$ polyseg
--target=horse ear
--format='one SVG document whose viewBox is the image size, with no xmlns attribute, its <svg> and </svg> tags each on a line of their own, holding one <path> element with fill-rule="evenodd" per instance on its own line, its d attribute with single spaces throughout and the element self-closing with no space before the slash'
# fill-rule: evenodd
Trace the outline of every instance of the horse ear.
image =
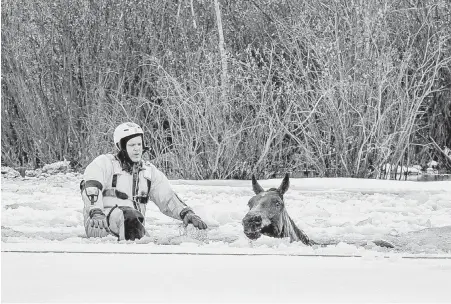
<svg viewBox="0 0 451 304">
<path fill-rule="evenodd" d="M 280 194 L 283 195 L 284 195 L 284 193 L 288 190 L 289 186 L 289 175 L 287 172 L 286 174 L 278 190 L 279 190 Z"/>
<path fill-rule="evenodd" d="M 264 191 L 264 190 L 258 183 L 254 175 L 252 175 L 252 184 L 253 190 L 255 194 L 258 194 Z"/>
</svg>

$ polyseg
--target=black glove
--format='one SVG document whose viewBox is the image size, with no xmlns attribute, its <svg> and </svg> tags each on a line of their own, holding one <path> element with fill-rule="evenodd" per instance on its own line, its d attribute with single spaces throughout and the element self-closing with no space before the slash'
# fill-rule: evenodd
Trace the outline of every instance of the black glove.
<svg viewBox="0 0 451 304">
<path fill-rule="evenodd" d="M 103 237 L 108 235 L 109 234 L 109 230 L 106 217 L 102 210 L 96 208 L 91 210 L 89 214 L 89 218 L 86 224 L 86 230 L 88 237 Z"/>
<path fill-rule="evenodd" d="M 189 224 L 191 223 L 195 227 L 198 229 L 202 230 L 207 228 L 207 225 L 203 222 L 201 218 L 194 213 L 194 212 L 190 210 L 191 211 L 186 212 L 186 213 L 183 218 L 183 222 L 185 227 Z"/>
</svg>

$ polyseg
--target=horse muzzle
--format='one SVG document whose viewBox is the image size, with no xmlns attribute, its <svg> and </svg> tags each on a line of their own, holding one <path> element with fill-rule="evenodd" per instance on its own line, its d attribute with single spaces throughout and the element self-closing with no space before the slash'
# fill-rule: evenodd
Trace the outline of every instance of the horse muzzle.
<svg viewBox="0 0 451 304">
<path fill-rule="evenodd" d="M 244 217 L 244 218 L 242 222 L 244 230 L 244 233 L 249 239 L 254 240 L 258 239 L 261 235 L 262 223 L 262 217 L 259 215 L 253 215 L 249 214 Z"/>
</svg>

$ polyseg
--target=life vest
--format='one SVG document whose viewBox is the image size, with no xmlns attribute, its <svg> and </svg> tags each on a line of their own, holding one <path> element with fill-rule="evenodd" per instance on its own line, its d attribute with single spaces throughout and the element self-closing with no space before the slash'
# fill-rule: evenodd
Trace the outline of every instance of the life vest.
<svg viewBox="0 0 451 304">
<path fill-rule="evenodd" d="M 97 157 L 86 167 L 81 185 L 82 195 L 86 210 L 88 211 L 93 208 L 108 209 L 119 206 L 131 207 L 138 210 L 145 215 L 148 200 L 153 201 L 163 214 L 176 219 L 181 219 L 181 211 L 190 209 L 177 195 L 172 189 L 166 176 L 153 165 L 147 162 L 142 164 L 134 170 L 132 174 L 123 169 L 119 160 L 113 154 L 104 154 Z M 91 194 L 91 198 L 87 197 Z"/>
<path fill-rule="evenodd" d="M 97 166 L 87 168 L 87 175 L 89 180 L 100 181 L 102 185 L 101 194 L 99 197 L 100 202 L 104 208 L 111 208 L 115 206 L 127 206 L 142 211 L 142 206 L 148 203 L 151 184 L 151 171 L 149 167 L 144 164 L 138 166 L 134 166 L 132 174 L 123 170 L 120 162 L 113 154 L 105 154 L 102 158 L 98 158 L 94 161 Z M 88 180 L 86 186 L 90 185 Z"/>
</svg>

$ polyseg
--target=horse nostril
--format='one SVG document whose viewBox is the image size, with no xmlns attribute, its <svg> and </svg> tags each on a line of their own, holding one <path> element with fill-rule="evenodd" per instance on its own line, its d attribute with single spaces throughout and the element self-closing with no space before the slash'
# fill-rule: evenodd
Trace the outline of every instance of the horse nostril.
<svg viewBox="0 0 451 304">
<path fill-rule="evenodd" d="M 260 216 L 255 216 L 253 217 L 249 220 L 253 225 L 260 226 L 262 222 L 262 217 Z"/>
<path fill-rule="evenodd" d="M 259 215 L 248 215 L 250 216 L 246 216 L 243 220 L 243 224 L 244 226 L 249 228 L 256 229 L 260 228 L 262 224 L 262 217 Z"/>
</svg>

